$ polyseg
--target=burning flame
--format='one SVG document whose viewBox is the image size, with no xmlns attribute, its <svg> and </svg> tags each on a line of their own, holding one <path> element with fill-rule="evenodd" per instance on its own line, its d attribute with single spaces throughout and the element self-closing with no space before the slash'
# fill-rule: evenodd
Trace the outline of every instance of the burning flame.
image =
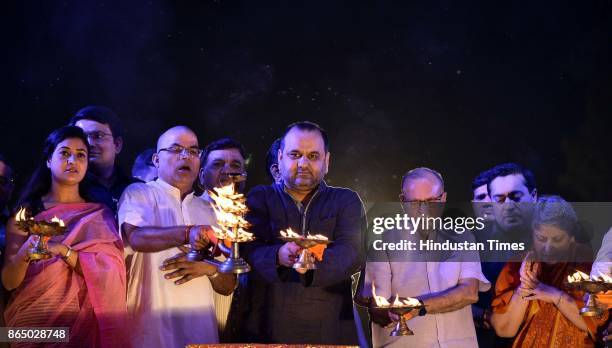
<svg viewBox="0 0 612 348">
<path fill-rule="evenodd" d="M 16 214 L 15 219 L 17 221 L 25 221 L 26 219 L 26 209 L 23 207 L 21 207 Z"/>
<path fill-rule="evenodd" d="M 328 238 L 324 235 L 320 234 L 312 235 L 308 234 L 306 238 L 308 239 L 317 240 L 328 240 Z"/>
<path fill-rule="evenodd" d="M 299 238 L 302 236 L 295 232 L 290 228 L 286 229 L 288 230 L 282 231 L 281 229 L 280 233 L 282 237 L 291 238 Z"/>
<path fill-rule="evenodd" d="M 246 242 L 253 239 L 253 234 L 244 230 L 249 227 L 249 223 L 244 219 L 244 215 L 249 211 L 245 203 L 247 198 L 242 194 L 236 193 L 234 185 L 231 184 L 226 186 L 218 188 L 214 188 L 213 191 L 207 191 L 214 204 L 212 205 L 219 227 L 212 226 L 216 236 L 220 239 L 229 239 L 238 242 Z"/>
<path fill-rule="evenodd" d="M 373 284 L 372 282 L 372 295 L 374 300 L 377 307 L 388 307 L 391 305 L 390 304 L 387 300 L 387 299 L 381 296 L 376 295 L 374 282 Z"/>
<path fill-rule="evenodd" d="M 288 230 L 281 230 L 280 233 L 281 236 L 287 238 L 304 238 L 312 240 L 328 240 L 328 238 L 324 235 L 320 234 L 312 235 L 310 233 L 305 237 L 304 237 L 299 234 L 295 232 L 290 228 L 286 229 Z"/>
<path fill-rule="evenodd" d="M 419 300 L 415 298 L 407 298 L 403 299 L 396 293 L 395 298 L 391 304 L 386 298 L 376 295 L 374 282 L 372 284 L 372 295 L 375 303 L 377 307 L 385 308 L 388 307 L 415 307 L 420 304 Z"/>
<path fill-rule="evenodd" d="M 604 274 L 598 275 L 600 276 L 595 276 L 591 277 L 585 273 L 580 271 L 577 271 L 573 274 L 568 276 L 567 279 L 569 283 L 571 283 L 583 281 L 599 281 L 607 283 L 612 283 L 612 279 L 611 277 Z"/>
<path fill-rule="evenodd" d="M 567 278 L 569 283 L 577 282 L 582 281 L 586 281 L 590 280 L 590 276 L 585 273 L 580 271 L 577 271 L 573 274 L 568 276 Z"/>
<path fill-rule="evenodd" d="M 51 222 L 55 222 L 59 224 L 60 227 L 65 227 L 65 225 L 63 221 L 64 220 L 62 220 L 58 218 L 56 217 L 58 216 L 54 216 L 51 220 Z"/>
<path fill-rule="evenodd" d="M 592 275 L 591 278 L 597 280 L 597 281 L 601 281 L 607 283 L 612 283 L 612 277 L 600 272 L 598 272 L 598 275 Z"/>
</svg>

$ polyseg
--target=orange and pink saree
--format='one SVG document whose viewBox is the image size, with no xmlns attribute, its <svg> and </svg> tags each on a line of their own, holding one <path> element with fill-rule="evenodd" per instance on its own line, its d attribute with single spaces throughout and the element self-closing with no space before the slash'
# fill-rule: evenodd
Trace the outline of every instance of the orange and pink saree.
<svg viewBox="0 0 612 348">
<path fill-rule="evenodd" d="M 58 204 L 38 214 L 35 218 L 49 220 L 56 215 L 66 223 L 67 229 L 65 234 L 52 239 L 68 246 L 78 253 L 82 275 L 79 274 L 59 257 L 30 264 L 23 282 L 12 294 L 4 314 L 7 327 L 70 327 L 70 343 L 57 343 L 58 346 L 116 347 L 129 345 L 126 335 L 127 314 L 126 303 L 126 278 L 123 254 L 123 245 L 118 233 L 112 212 L 100 204 L 90 203 Z M 14 346 L 28 346 L 32 343 L 21 343 Z"/>
<path fill-rule="evenodd" d="M 604 324 L 607 317 L 598 319 L 583 317 L 588 328 L 588 332 L 582 331 L 569 320 L 552 304 L 537 300 L 529 302 L 523 321 L 513 343 L 512 347 L 594 347 L 597 326 Z M 591 265 L 587 263 L 569 263 L 565 262 L 552 265 L 542 264 L 539 280 L 546 284 L 551 285 L 566 292 L 573 297 L 579 309 L 583 306 L 584 291 L 572 291 L 565 288 L 563 284 L 568 275 L 572 274 L 577 270 L 589 273 Z M 521 263 L 511 262 L 505 265 L 496 283 L 495 296 L 492 302 L 493 312 L 504 313 L 507 309 L 513 293 L 520 285 L 520 277 L 519 272 Z"/>
</svg>

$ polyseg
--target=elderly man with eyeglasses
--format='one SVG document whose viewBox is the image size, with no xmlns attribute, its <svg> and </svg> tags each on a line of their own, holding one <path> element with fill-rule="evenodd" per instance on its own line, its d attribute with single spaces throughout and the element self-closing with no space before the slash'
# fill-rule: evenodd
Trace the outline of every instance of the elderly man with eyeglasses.
<svg viewBox="0 0 612 348">
<path fill-rule="evenodd" d="M 88 171 L 83 184 L 86 189 L 86 194 L 90 200 L 107 205 L 116 214 L 118 201 L 126 186 L 137 181 L 125 173 L 117 165 L 117 158 L 123 148 L 123 132 L 120 121 L 116 113 L 107 107 L 91 105 L 80 109 L 70 121 L 68 125 L 74 125 L 82 129 L 87 137 L 89 145 L 89 162 Z"/>
<path fill-rule="evenodd" d="M 234 275 L 219 273 L 214 265 L 201 261 L 186 261 L 187 244 L 196 249 L 207 248 L 213 244 L 210 225 L 214 223 L 214 215 L 207 207 L 207 203 L 194 195 L 193 188 L 200 166 L 201 151 L 196 134 L 187 127 L 179 126 L 168 129 L 159 137 L 152 161 L 158 170 L 158 179 L 147 183 L 136 183 L 128 186 L 121 198 L 119 205 L 119 223 L 126 246 L 126 265 L 128 272 L 128 311 L 134 324 L 131 333 L 133 347 L 183 347 L 190 343 L 218 343 L 217 324 L 213 296 L 213 291 L 228 295 L 233 291 L 236 280 Z"/>
<path fill-rule="evenodd" d="M 369 255 L 365 273 L 365 282 L 362 297 L 372 297 L 372 284 L 376 290 L 376 295 L 391 299 L 395 296 L 417 298 L 423 307 L 411 311 L 404 315 L 415 334 L 411 336 L 394 336 L 390 335 L 400 317 L 383 309 L 373 309 L 369 311 L 372 321 L 372 342 L 374 347 L 478 347 L 474 324 L 471 318 L 471 305 L 478 300 L 478 292 L 489 290 L 490 284 L 481 272 L 478 252 L 437 252 L 418 250 L 412 252 L 388 250 Z M 444 184 L 441 174 L 431 169 L 422 167 L 411 170 L 403 177 L 400 198 L 404 212 L 410 217 L 441 218 L 447 194 L 444 189 Z M 410 240 L 414 242 L 425 241 L 461 240 L 472 241 L 474 236 L 454 233 L 434 227 L 410 226 L 410 229 L 386 231 L 383 235 L 384 240 L 391 242 Z"/>
</svg>

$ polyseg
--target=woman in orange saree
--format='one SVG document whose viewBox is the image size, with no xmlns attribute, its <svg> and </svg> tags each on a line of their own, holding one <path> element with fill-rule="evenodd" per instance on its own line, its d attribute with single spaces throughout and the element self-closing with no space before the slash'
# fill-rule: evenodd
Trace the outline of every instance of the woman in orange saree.
<svg viewBox="0 0 612 348">
<path fill-rule="evenodd" d="M 603 324 L 607 318 L 592 318 L 580 316 L 579 310 L 583 305 L 584 292 L 567 289 L 564 284 L 568 276 L 579 270 L 588 274 L 592 263 L 571 262 L 577 259 L 577 255 L 584 255 L 589 249 L 576 243 L 573 236 L 577 219 L 572 207 L 560 197 L 551 196 L 540 199 L 535 207 L 533 226 L 533 250 L 528 253 L 522 263 L 510 262 L 505 265 L 496 283 L 495 294 L 492 304 L 493 311 L 491 322 L 498 335 L 504 337 L 515 337 L 512 347 L 594 347 L 597 326 Z"/>
<path fill-rule="evenodd" d="M 37 236 L 29 236 L 15 225 L 14 219 L 9 220 L 7 228 L 7 249 L 2 276 L 3 285 L 12 292 L 4 313 L 7 327 L 69 327 L 69 341 L 45 344 L 66 347 L 126 347 L 126 285 L 122 243 L 116 227 L 113 213 L 101 204 L 86 202 L 78 187 L 86 172 L 88 153 L 87 139 L 79 127 L 63 127 L 52 133 L 46 140 L 42 164 L 32 177 L 20 201 L 20 205 L 26 207 L 33 213 L 35 220 L 50 220 L 54 217 L 60 218 L 66 224 L 66 231 L 63 235 L 52 237 L 48 243 L 51 258 L 30 263 L 30 249 Z M 30 342 L 13 343 L 14 346 L 41 346 Z"/>
</svg>

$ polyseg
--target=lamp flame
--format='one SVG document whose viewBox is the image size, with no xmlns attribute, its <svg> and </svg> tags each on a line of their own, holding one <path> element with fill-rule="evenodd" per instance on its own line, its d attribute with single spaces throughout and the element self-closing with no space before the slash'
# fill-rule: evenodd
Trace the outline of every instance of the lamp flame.
<svg viewBox="0 0 612 348">
<path fill-rule="evenodd" d="M 253 240 L 253 234 L 245 230 L 251 225 L 244 219 L 244 215 L 249 211 L 246 205 L 246 197 L 242 194 L 235 192 L 234 183 L 226 186 L 215 188 L 208 193 L 213 202 L 212 206 L 217 220 L 219 227 L 211 226 L 217 238 L 222 239 L 228 239 L 237 242 L 246 242 Z"/>
<path fill-rule="evenodd" d="M 573 283 L 583 281 L 596 281 L 608 283 L 612 283 L 612 279 L 610 276 L 603 274 L 598 275 L 600 276 L 594 276 L 590 277 L 589 275 L 585 273 L 580 271 L 576 271 L 574 274 L 570 275 L 567 276 L 567 279 L 568 283 Z"/>
<path fill-rule="evenodd" d="M 55 222 L 59 224 L 60 227 L 65 227 L 65 225 L 63 221 L 64 220 L 62 220 L 58 218 L 56 217 L 58 216 L 54 216 L 51 220 L 51 222 Z"/>
<path fill-rule="evenodd" d="M 26 219 L 26 209 L 23 207 L 21 207 L 16 214 L 15 219 L 17 221 L 25 221 Z"/>
<path fill-rule="evenodd" d="M 395 297 L 392 303 L 391 303 L 385 298 L 381 296 L 376 295 L 375 285 L 372 282 L 372 294 L 376 307 L 382 308 L 397 307 L 417 307 L 420 303 L 418 299 L 414 298 L 400 298 L 399 294 L 396 293 Z"/>
</svg>

